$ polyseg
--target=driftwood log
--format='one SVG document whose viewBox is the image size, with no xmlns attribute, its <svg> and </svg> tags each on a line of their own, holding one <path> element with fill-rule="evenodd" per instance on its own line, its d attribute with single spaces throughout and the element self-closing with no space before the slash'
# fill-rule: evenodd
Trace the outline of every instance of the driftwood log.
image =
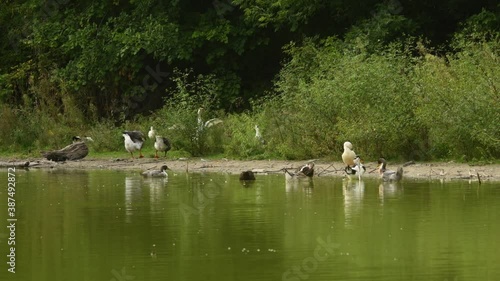
<svg viewBox="0 0 500 281">
<path fill-rule="evenodd" d="M 59 150 L 50 151 L 46 152 L 41 152 L 42 155 L 48 160 L 59 162 L 59 161 L 74 160 L 82 159 L 88 155 L 88 146 L 83 142 L 76 142 L 65 147 Z"/>
</svg>

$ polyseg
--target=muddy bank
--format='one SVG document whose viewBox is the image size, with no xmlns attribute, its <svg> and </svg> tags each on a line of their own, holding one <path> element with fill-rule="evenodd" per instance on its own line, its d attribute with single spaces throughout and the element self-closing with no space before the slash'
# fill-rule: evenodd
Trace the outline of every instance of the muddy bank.
<svg viewBox="0 0 500 281">
<path fill-rule="evenodd" d="M 123 170 L 144 170 L 152 168 L 157 168 L 166 163 L 173 172 L 212 172 L 236 174 L 246 170 L 252 170 L 258 173 L 282 173 L 281 168 L 296 168 L 306 163 L 307 161 L 260 160 L 243 161 L 226 159 L 206 160 L 198 158 L 186 159 L 153 159 L 149 158 L 135 159 L 95 159 L 89 158 L 76 161 L 54 162 L 39 158 L 41 159 L 0 159 L 0 167 L 13 167 L 35 169 L 39 168 L 76 169 L 100 169 Z M 500 181 L 500 164 L 482 165 L 472 165 L 461 163 L 446 163 L 440 162 L 422 163 L 418 162 L 404 167 L 404 178 L 409 179 L 413 178 L 422 179 L 478 180 L 478 176 L 483 181 Z M 341 162 L 330 162 L 315 160 L 316 176 L 326 176 L 343 177 L 345 173 Z M 377 164 L 368 162 L 364 165 L 368 168 L 365 177 L 378 177 L 375 169 Z M 395 169 L 403 163 L 388 163 L 388 169 Z"/>
</svg>

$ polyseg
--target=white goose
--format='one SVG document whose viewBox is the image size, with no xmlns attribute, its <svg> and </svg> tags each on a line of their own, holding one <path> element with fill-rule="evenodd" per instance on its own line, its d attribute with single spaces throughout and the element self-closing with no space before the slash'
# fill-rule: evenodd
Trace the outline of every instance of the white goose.
<svg viewBox="0 0 500 281">
<path fill-rule="evenodd" d="M 344 143 L 344 151 L 342 155 L 342 159 L 344 163 L 348 167 L 350 167 L 355 166 L 354 159 L 356 158 L 356 154 L 352 149 L 353 147 L 351 143 L 347 141 L 347 142 Z"/>
<path fill-rule="evenodd" d="M 156 140 L 154 146 L 155 150 L 156 150 L 155 154 L 155 158 L 159 158 L 158 155 L 158 151 L 162 151 L 166 154 L 164 156 L 166 157 L 167 152 L 171 149 L 171 145 L 169 139 L 156 135 Z"/>
<path fill-rule="evenodd" d="M 143 143 L 144 143 L 144 138 L 143 134 L 139 131 L 124 131 L 123 133 L 125 150 L 126 149 L 131 155 L 134 159 L 133 152 L 138 150 L 140 154 L 138 158 L 143 158 L 142 151 L 141 151 Z"/>
<path fill-rule="evenodd" d="M 346 166 L 344 170 L 349 177 L 353 175 L 358 174 L 359 179 L 361 179 L 362 174 L 364 173 L 366 169 L 362 163 L 359 157 L 352 149 L 353 148 L 352 144 L 348 141 L 344 143 L 344 151 L 342 155 L 342 159 L 344 163 Z"/>
<path fill-rule="evenodd" d="M 156 135 L 156 131 L 154 130 L 153 126 L 151 126 L 149 131 L 148 134 L 149 139 L 154 139 Z"/>
<path fill-rule="evenodd" d="M 145 177 L 164 177 L 162 178 L 168 177 L 168 174 L 166 172 L 166 170 L 170 170 L 167 165 L 163 165 L 160 170 L 150 170 L 142 172 L 141 175 Z"/>
</svg>

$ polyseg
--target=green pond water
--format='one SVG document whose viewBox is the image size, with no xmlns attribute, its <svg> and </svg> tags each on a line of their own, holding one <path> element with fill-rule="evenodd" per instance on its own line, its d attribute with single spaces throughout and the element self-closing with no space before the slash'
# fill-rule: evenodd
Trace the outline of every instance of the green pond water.
<svg viewBox="0 0 500 281">
<path fill-rule="evenodd" d="M 315 177 L 313 182 L 285 182 L 284 175 L 258 175 L 255 183 L 243 185 L 235 175 L 169 173 L 169 179 L 142 179 L 137 172 L 61 170 L 15 170 L 15 194 L 8 193 L 9 176 L 5 168 L 0 174 L 0 245 L 0 280 L 87 280 L 91 281 L 174 280 L 440 280 L 500 280 L 500 184 L 487 182 L 479 186 L 477 182 L 405 181 L 398 185 L 381 185 L 377 180 L 351 181 L 328 177 Z M 13 234 L 15 239 L 15 274 L 8 271 L 12 245 L 8 245 Z M 15 199 L 15 217 L 8 216 L 8 199 L 11 194 Z M 9 218 L 15 218 L 15 231 L 11 231 Z"/>
</svg>

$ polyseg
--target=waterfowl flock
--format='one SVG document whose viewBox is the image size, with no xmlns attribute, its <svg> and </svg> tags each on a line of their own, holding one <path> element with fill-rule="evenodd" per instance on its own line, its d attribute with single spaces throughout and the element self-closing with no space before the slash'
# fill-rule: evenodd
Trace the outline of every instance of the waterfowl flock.
<svg viewBox="0 0 500 281">
<path fill-rule="evenodd" d="M 346 166 L 344 169 L 349 179 L 353 176 L 358 176 L 358 180 L 362 180 L 362 175 L 366 172 L 366 168 L 363 163 L 359 155 L 354 152 L 352 143 L 346 141 L 343 146 L 344 146 L 344 150 L 342 156 L 343 161 Z M 387 161 L 383 158 L 378 159 L 378 165 L 376 170 L 378 171 L 380 179 L 384 181 L 389 181 L 398 182 L 402 179 L 403 175 L 403 168 L 399 167 L 397 171 L 386 170 Z"/>
<path fill-rule="evenodd" d="M 143 145 L 145 141 L 144 135 L 139 131 L 124 131 L 122 135 L 123 135 L 124 139 L 124 146 L 126 150 L 130 153 L 134 160 L 134 155 L 132 154 L 136 151 L 139 151 L 139 158 L 143 158 L 142 149 Z M 154 129 L 152 125 L 148 133 L 148 138 L 155 140 L 154 144 L 155 152 L 155 158 L 159 158 L 158 152 L 164 152 L 164 156 L 165 158 L 167 153 L 171 148 L 171 144 L 168 138 L 157 135 L 156 131 Z M 75 142 L 75 136 L 73 140 Z"/>
<path fill-rule="evenodd" d="M 349 179 L 357 177 L 360 181 L 367 170 L 361 159 L 355 152 L 351 142 L 347 141 L 343 145 L 344 150 L 341 156 L 342 160 L 345 165 L 344 171 Z M 134 157 L 133 153 L 139 150 L 139 158 L 143 157 L 141 150 L 145 140 L 141 131 L 123 131 L 125 149 Z M 387 169 L 387 162 L 383 157 L 378 160 L 377 170 L 381 180 L 386 181 L 399 182 L 403 176 L 403 168 L 399 167 L 396 172 Z M 311 179 L 314 175 L 314 162 L 312 161 L 302 166 L 297 169 L 293 170 L 287 168 L 283 168 L 287 180 L 297 179 Z M 170 139 L 157 135 L 152 125 L 147 135 L 151 139 L 155 139 L 154 147 L 155 149 L 155 158 L 159 158 L 158 152 L 164 152 L 164 158 L 171 147 Z M 220 123 L 223 121 L 216 118 L 203 122 L 201 116 L 202 108 L 198 109 L 198 128 L 203 129 Z M 167 166 L 162 166 L 162 169 L 158 171 L 146 171 L 142 173 L 143 176 L 156 177 L 167 176 L 166 172 Z M 255 180 L 255 176 L 253 172 L 249 170 L 241 172 L 239 179 L 244 181 L 251 180 Z M 265 143 L 258 125 L 255 125 L 255 138 L 264 145 Z M 74 137 L 73 142 L 82 140 L 78 137 Z"/>
<path fill-rule="evenodd" d="M 361 159 L 355 152 L 351 142 L 347 141 L 343 143 L 343 152 L 341 156 L 342 160 L 345 165 L 344 169 L 346 176 L 350 179 L 357 177 L 360 181 L 367 170 Z M 126 151 L 130 153 L 131 157 L 135 160 L 134 153 L 138 151 L 139 158 L 143 158 L 142 150 L 145 140 L 143 132 L 135 130 L 136 131 L 123 131 L 124 145 Z M 399 167 L 396 171 L 387 170 L 387 162 L 383 157 L 378 160 L 376 171 L 379 173 L 379 178 L 384 181 L 399 182 L 403 177 L 403 168 Z M 283 168 L 287 180 L 296 179 L 311 179 L 314 175 L 314 161 L 311 161 L 296 169 Z M 169 139 L 165 137 L 158 135 L 153 126 L 151 126 L 147 135 L 150 140 L 154 140 L 155 158 L 159 158 L 158 152 L 163 152 L 165 158 L 172 147 Z M 202 115 L 204 109 L 201 106 L 197 111 L 197 133 L 201 132 L 205 129 L 223 122 L 220 118 L 214 118 L 204 121 Z M 160 170 L 150 170 L 140 173 L 146 177 L 168 177 L 166 170 L 169 168 L 164 164 Z M 241 172 L 239 179 L 243 181 L 255 181 L 255 174 L 250 170 Z M 266 144 L 259 127 L 256 123 L 254 126 L 255 134 L 255 139 L 262 144 Z M 73 144 L 82 143 L 94 140 L 90 137 L 84 136 L 85 137 L 74 136 L 72 139 Z"/>
<path fill-rule="evenodd" d="M 360 156 L 354 151 L 352 142 L 346 141 L 343 144 L 343 151 L 341 158 L 345 166 L 343 170 L 349 180 L 357 177 L 361 182 L 363 176 L 366 172 L 366 168 Z M 132 159 L 135 159 L 134 152 L 139 152 L 139 158 L 143 158 L 142 149 L 146 139 L 141 131 L 136 130 L 132 131 L 123 131 L 124 145 L 126 151 L 130 153 Z M 296 169 L 290 168 L 285 168 L 281 169 L 285 174 L 286 180 L 312 179 L 315 173 L 314 169 L 315 165 L 314 161 L 311 161 Z M 401 167 L 394 171 L 387 169 L 387 161 L 383 158 L 379 158 L 376 170 L 381 180 L 385 182 L 398 182 L 402 180 L 403 176 L 403 168 Z M 154 158 L 159 159 L 158 153 L 163 151 L 165 159 L 172 147 L 169 139 L 158 134 L 154 127 L 150 126 L 147 136 L 150 140 L 154 140 L 154 145 L 155 153 Z M 214 118 L 204 121 L 202 115 L 204 110 L 201 106 L 197 111 L 197 136 L 204 130 L 215 125 L 223 123 L 220 118 Z M 169 168 L 164 164 L 160 170 L 146 170 L 140 174 L 145 177 L 169 177 L 166 172 Z M 239 179 L 242 181 L 251 181 L 255 180 L 255 173 L 249 169 L 240 173 Z M 254 126 L 256 140 L 263 145 L 267 144 L 258 125 L 256 123 Z M 61 161 L 76 159 L 80 159 L 86 156 L 86 152 L 77 158 L 64 155 L 60 157 L 46 157 L 48 160 Z M 73 145 L 83 144 L 86 142 L 94 140 L 90 137 L 73 136 L 72 141 Z M 51 154 L 45 153 L 44 156 Z M 53 153 L 59 153 L 58 150 Z M 173 129 L 171 126 L 168 130 Z"/>
</svg>

